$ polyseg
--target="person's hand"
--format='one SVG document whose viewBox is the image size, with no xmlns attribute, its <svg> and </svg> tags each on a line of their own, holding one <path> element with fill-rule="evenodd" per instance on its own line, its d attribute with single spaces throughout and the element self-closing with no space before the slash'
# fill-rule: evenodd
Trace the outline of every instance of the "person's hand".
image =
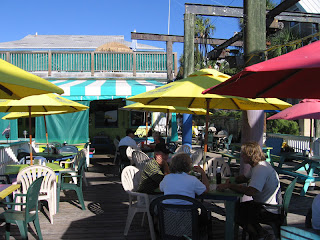
<svg viewBox="0 0 320 240">
<path fill-rule="evenodd" d="M 217 189 L 218 191 L 222 191 L 229 188 L 230 186 L 230 184 L 228 183 L 224 183 L 226 184 L 219 184 L 217 185 Z"/>
<path fill-rule="evenodd" d="M 198 165 L 199 166 L 194 166 L 193 168 L 194 172 L 197 172 L 202 174 L 203 172 L 204 174 L 204 170 Z"/>
</svg>

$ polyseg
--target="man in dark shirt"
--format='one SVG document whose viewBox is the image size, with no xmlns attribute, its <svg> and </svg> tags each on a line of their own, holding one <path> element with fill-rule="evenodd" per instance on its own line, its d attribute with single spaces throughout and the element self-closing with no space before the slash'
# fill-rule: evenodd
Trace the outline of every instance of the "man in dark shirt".
<svg viewBox="0 0 320 240">
<path fill-rule="evenodd" d="M 160 183 L 165 175 L 170 173 L 167 161 L 169 156 L 171 152 L 167 146 L 163 143 L 158 143 L 155 147 L 155 151 L 154 153 L 155 157 L 147 163 L 142 173 L 141 174 L 141 178 L 138 189 L 138 192 L 141 192 L 151 194 L 158 188 Z"/>
</svg>

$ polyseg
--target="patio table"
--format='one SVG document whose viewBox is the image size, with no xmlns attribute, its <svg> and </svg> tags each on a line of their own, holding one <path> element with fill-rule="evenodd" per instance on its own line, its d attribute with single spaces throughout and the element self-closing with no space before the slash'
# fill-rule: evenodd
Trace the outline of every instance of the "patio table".
<svg viewBox="0 0 320 240">
<path fill-rule="evenodd" d="M 5 174 L 8 175 L 16 175 L 23 169 L 31 165 L 27 164 L 21 164 L 19 165 L 7 165 L 5 169 Z M 46 166 L 49 167 L 55 171 L 55 172 L 66 171 L 66 169 L 61 167 L 60 166 L 60 165 L 53 163 L 46 163 Z"/>
<path fill-rule="evenodd" d="M 20 188 L 20 184 L 0 184 L 0 201 L 4 199 L 16 190 Z"/>
<path fill-rule="evenodd" d="M 277 172 L 299 178 L 299 180 L 304 182 L 304 185 L 300 193 L 301 196 L 305 196 L 306 193 L 311 182 L 315 182 L 320 181 L 319 169 L 320 165 L 320 156 L 313 156 L 311 157 L 305 156 L 304 157 L 302 153 L 292 152 L 286 152 L 280 154 L 280 162 L 279 160 L 278 166 L 275 166 L 273 162 L 272 163 Z M 290 167 L 284 167 L 283 164 L 288 158 L 296 160 L 300 161 L 299 162 L 296 166 Z M 314 176 L 315 172 L 318 176 Z"/>
</svg>

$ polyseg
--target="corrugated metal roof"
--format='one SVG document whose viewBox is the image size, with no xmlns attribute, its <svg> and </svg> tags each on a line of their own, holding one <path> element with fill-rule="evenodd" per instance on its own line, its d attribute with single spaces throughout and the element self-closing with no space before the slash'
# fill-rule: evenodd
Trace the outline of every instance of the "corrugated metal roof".
<svg viewBox="0 0 320 240">
<path fill-rule="evenodd" d="M 70 50 L 75 49 L 80 50 L 78 49 L 94 50 L 98 47 L 106 43 L 111 42 L 118 42 L 130 47 L 132 43 L 124 40 L 124 35 L 73 35 L 28 35 L 20 40 L 0 43 L 0 49 L 13 49 L 17 50 L 22 49 L 66 49 Z M 137 42 L 137 50 L 152 50 L 156 51 L 163 50 L 165 49 L 143 44 Z"/>
</svg>

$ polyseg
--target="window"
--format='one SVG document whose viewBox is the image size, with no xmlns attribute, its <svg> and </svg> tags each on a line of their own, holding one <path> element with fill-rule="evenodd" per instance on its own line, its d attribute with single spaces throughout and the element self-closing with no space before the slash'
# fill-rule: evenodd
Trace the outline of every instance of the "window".
<svg viewBox="0 0 320 240">
<path fill-rule="evenodd" d="M 110 103 L 107 101 L 95 101 L 95 103 L 92 107 L 91 111 L 93 111 L 95 115 L 95 127 L 97 128 L 101 128 L 118 127 L 118 104 L 114 104 Z"/>
<path fill-rule="evenodd" d="M 135 127 L 144 126 L 146 125 L 145 113 L 143 112 L 131 111 L 131 127 Z M 151 115 L 152 114 L 148 113 L 148 126 L 150 126 L 151 122 Z"/>
</svg>

